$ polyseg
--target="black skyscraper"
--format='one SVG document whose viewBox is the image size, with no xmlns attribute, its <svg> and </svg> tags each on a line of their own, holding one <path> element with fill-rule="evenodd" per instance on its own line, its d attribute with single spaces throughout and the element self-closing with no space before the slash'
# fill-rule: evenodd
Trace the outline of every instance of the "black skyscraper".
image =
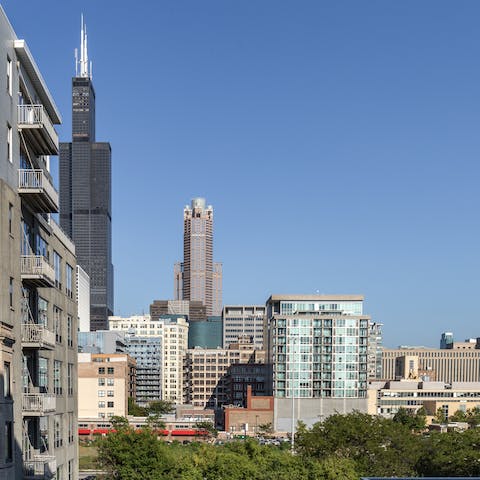
<svg viewBox="0 0 480 480">
<path fill-rule="evenodd" d="M 108 316 L 113 314 L 113 271 L 111 245 L 111 148 L 109 142 L 95 142 L 95 95 L 87 56 L 86 33 L 82 20 L 81 56 L 77 64 L 81 69 L 72 80 L 72 142 L 60 144 L 60 225 L 72 238 L 76 247 L 77 263 L 90 275 L 90 330 L 108 329 Z"/>
</svg>

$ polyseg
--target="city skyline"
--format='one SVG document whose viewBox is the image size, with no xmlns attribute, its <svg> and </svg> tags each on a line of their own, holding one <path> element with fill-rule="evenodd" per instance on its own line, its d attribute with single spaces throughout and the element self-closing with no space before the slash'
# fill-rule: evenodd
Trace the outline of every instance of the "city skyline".
<svg viewBox="0 0 480 480">
<path fill-rule="evenodd" d="M 452 2 L 404 2 L 400 5 L 370 4 L 317 5 L 307 1 L 300 10 L 290 3 L 226 6 L 214 1 L 181 9 L 170 2 L 116 10 L 87 0 L 82 5 L 89 28 L 95 62 L 94 80 L 99 93 L 99 137 L 109 139 L 114 147 L 113 184 L 113 233 L 116 280 L 116 315 L 139 313 L 155 298 L 171 298 L 171 264 L 182 255 L 182 225 L 177 212 L 187 199 L 205 195 L 216 210 L 216 255 L 224 264 L 224 304 L 263 304 L 271 293 L 317 292 L 365 294 L 365 310 L 375 321 L 384 323 L 385 345 L 417 343 L 437 346 L 440 332 L 452 330 L 459 339 L 478 335 L 476 317 L 465 300 L 478 293 L 478 222 L 469 214 L 478 203 L 479 104 L 480 62 L 476 62 L 480 40 L 474 20 L 480 9 L 473 1 L 454 6 Z M 20 37 L 26 38 L 66 121 L 59 131 L 62 142 L 69 138 L 69 80 L 74 72 L 73 51 L 78 42 L 79 5 L 29 3 L 35 23 L 26 18 L 19 2 L 3 1 L 3 5 Z M 155 78 L 154 95 L 142 98 L 119 81 L 125 71 L 147 85 Z M 42 28 L 50 18 L 57 18 L 55 31 Z M 125 109 L 137 124 L 123 125 Z M 161 204 L 162 222 L 151 221 Z M 142 77 L 138 65 L 147 65 L 151 71 Z M 196 171 L 190 178 L 181 173 L 186 170 Z"/>
</svg>

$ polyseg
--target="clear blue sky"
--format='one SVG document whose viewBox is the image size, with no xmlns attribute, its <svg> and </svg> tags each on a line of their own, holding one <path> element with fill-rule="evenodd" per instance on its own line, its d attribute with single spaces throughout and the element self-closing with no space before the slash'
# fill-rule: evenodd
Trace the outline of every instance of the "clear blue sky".
<svg viewBox="0 0 480 480">
<path fill-rule="evenodd" d="M 70 84 L 74 70 L 73 49 L 79 45 L 80 12 L 85 13 L 97 98 L 97 140 L 110 140 L 113 150 L 113 231 L 116 313 L 124 315 L 146 311 L 152 299 L 173 297 L 173 263 L 182 257 L 182 208 L 193 196 L 205 196 L 215 209 L 215 259 L 224 263 L 224 303 L 263 303 L 271 293 L 363 293 L 366 298 L 366 310 L 375 321 L 384 322 L 385 344 L 437 344 L 441 331 L 452 330 L 458 339 L 480 335 L 479 282 L 480 82 L 480 1 L 313 1 L 141 0 L 137 2 L 102 0 L 66 1 L 2 0 L 18 36 L 27 40 L 65 119 L 59 130 L 62 141 L 70 140 Z"/>
</svg>

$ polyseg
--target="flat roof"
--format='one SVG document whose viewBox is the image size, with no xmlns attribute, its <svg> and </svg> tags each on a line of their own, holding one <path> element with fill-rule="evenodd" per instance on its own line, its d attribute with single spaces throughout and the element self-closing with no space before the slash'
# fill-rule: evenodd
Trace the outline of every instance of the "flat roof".
<svg viewBox="0 0 480 480">
<path fill-rule="evenodd" d="M 297 301 L 364 301 L 364 295 L 352 294 L 351 295 L 333 294 L 330 295 L 326 294 L 273 294 L 268 298 L 267 302 L 274 301 L 288 300 Z"/>
</svg>

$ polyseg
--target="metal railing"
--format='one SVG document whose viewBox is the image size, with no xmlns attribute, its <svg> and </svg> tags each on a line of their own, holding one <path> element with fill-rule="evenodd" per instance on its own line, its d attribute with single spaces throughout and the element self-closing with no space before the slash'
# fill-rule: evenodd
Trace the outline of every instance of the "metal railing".
<svg viewBox="0 0 480 480">
<path fill-rule="evenodd" d="M 49 479 L 53 477 L 56 472 L 57 465 L 55 456 L 46 454 L 36 454 L 30 459 L 24 460 L 23 464 L 24 474 L 24 478 L 28 479 L 30 478 L 35 479 L 42 478 Z"/>
<path fill-rule="evenodd" d="M 42 255 L 21 255 L 21 274 L 31 276 L 44 276 L 53 282 L 55 281 L 55 274 L 54 269 Z"/>
<path fill-rule="evenodd" d="M 33 126 L 42 126 L 46 131 L 52 140 L 58 143 L 58 136 L 48 115 L 43 105 L 39 104 L 35 105 L 27 104 L 18 105 L 18 125 L 20 126 L 24 125 Z"/>
<path fill-rule="evenodd" d="M 54 412 L 56 408 L 56 397 L 54 394 L 44 393 L 24 393 L 22 397 L 22 408 L 23 412 L 32 412 L 42 414 L 49 412 Z"/>
<path fill-rule="evenodd" d="M 58 193 L 51 182 L 42 169 L 19 169 L 18 173 L 19 175 L 19 181 L 18 185 L 19 189 L 19 194 L 26 190 L 26 193 L 30 193 L 29 191 L 41 190 L 45 193 L 58 205 Z"/>
<path fill-rule="evenodd" d="M 22 334 L 22 343 L 46 344 L 51 346 L 55 346 L 55 333 L 50 331 L 43 325 L 32 323 L 22 324 L 21 330 Z"/>
</svg>

